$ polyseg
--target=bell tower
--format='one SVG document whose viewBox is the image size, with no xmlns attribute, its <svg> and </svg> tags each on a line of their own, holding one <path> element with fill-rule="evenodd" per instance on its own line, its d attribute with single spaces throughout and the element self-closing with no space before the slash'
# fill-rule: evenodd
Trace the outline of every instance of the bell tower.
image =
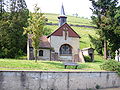
<svg viewBox="0 0 120 90">
<path fill-rule="evenodd" d="M 61 12 L 58 18 L 59 20 L 59 27 L 63 25 L 63 24 L 67 22 L 66 18 L 67 20 L 67 18 L 65 14 L 63 3 L 61 7 Z"/>
</svg>

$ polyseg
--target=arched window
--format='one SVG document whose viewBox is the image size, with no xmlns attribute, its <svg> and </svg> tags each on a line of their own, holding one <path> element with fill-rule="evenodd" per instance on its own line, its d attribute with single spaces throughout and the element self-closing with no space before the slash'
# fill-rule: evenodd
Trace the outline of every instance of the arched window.
<svg viewBox="0 0 120 90">
<path fill-rule="evenodd" d="M 60 49 L 60 55 L 72 55 L 72 47 L 70 45 L 66 44 L 65 44 L 61 46 Z"/>
<path fill-rule="evenodd" d="M 39 50 L 39 56 L 43 56 L 43 50 Z"/>
</svg>

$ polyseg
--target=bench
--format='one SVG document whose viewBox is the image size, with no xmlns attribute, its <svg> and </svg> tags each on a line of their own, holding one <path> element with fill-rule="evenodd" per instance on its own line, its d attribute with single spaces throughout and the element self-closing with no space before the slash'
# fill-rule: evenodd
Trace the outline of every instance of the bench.
<svg viewBox="0 0 120 90">
<path fill-rule="evenodd" d="M 67 66 L 75 66 L 75 68 L 76 70 L 79 65 L 77 63 L 73 62 L 65 62 L 63 63 L 65 67 L 65 70 Z"/>
</svg>

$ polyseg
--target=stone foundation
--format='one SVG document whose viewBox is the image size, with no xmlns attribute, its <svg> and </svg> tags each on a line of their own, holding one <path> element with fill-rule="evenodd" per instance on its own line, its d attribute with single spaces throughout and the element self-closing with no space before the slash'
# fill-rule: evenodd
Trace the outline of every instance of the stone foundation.
<svg viewBox="0 0 120 90">
<path fill-rule="evenodd" d="M 101 88 L 116 87 L 120 87 L 120 77 L 116 74 L 118 73 L 112 72 L 65 72 L 43 71 L 0 71 L 0 90 L 82 90 L 93 89 L 95 90 L 98 85 L 100 89 Z"/>
</svg>

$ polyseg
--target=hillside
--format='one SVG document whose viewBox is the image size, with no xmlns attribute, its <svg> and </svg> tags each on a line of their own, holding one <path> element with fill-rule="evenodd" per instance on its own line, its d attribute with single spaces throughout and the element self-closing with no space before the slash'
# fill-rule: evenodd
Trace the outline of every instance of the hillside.
<svg viewBox="0 0 120 90">
<path fill-rule="evenodd" d="M 79 25 L 85 25 L 90 26 L 94 26 L 96 25 L 92 24 L 92 20 L 86 18 L 80 17 L 78 17 L 67 15 L 67 22 L 68 24 Z M 45 13 L 46 18 L 47 16 L 48 22 L 49 23 L 56 23 L 57 25 L 58 21 L 58 16 L 60 15 L 56 14 Z"/>
<path fill-rule="evenodd" d="M 80 27 L 70 26 L 81 36 L 80 43 L 80 47 L 81 49 L 85 48 L 90 47 L 90 43 L 92 46 L 92 42 L 91 44 L 89 37 L 87 36 L 90 35 L 96 37 L 97 36 L 95 30 L 97 29 L 84 27 Z M 78 17 L 77 18 L 73 16 L 67 16 L 68 18 L 67 17 L 67 22 L 68 24 L 79 25 L 94 26 L 96 26 L 91 23 L 93 21 L 91 20 L 86 18 L 82 18 Z M 48 23 L 56 23 L 57 24 L 58 22 L 58 18 L 56 18 L 60 15 L 54 14 L 50 14 L 46 13 L 45 15 L 48 19 Z M 58 25 L 48 25 L 47 26 L 51 31 L 52 32 L 58 28 Z"/>
</svg>

